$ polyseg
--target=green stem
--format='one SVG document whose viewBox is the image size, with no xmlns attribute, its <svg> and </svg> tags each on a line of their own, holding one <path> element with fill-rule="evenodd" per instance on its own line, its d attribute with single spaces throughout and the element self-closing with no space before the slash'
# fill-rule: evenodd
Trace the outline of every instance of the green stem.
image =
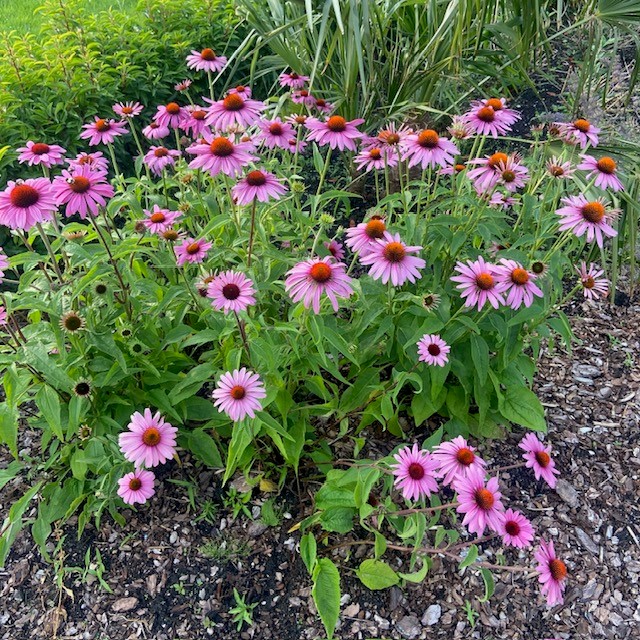
<svg viewBox="0 0 640 640">
<path fill-rule="evenodd" d="M 63 276 L 60 270 L 56 256 L 54 252 L 47 236 L 41 224 L 42 223 L 37 222 L 36 226 L 45 246 L 50 257 L 52 261 L 54 269 L 61 283 L 63 280 Z"/>
</svg>

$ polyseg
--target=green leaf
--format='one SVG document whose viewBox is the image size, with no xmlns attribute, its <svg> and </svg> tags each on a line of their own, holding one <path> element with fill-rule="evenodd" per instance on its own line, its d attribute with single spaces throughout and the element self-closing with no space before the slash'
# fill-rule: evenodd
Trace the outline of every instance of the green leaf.
<svg viewBox="0 0 640 640">
<path fill-rule="evenodd" d="M 338 620 L 340 607 L 340 578 L 338 570 L 334 563 L 330 560 L 326 558 L 322 558 L 317 562 L 313 577 L 312 597 L 324 626 L 329 640 L 333 638 L 334 631 Z"/>
<path fill-rule="evenodd" d="M 205 430 L 204 428 L 200 428 L 186 434 L 189 448 L 196 458 L 208 466 L 214 468 L 223 468 L 224 466 L 219 450 L 215 441 Z"/>
<path fill-rule="evenodd" d="M 543 407 L 536 395 L 526 387 L 508 387 L 503 396 L 499 397 L 499 409 L 502 416 L 511 422 L 531 429 L 537 431 L 546 431 L 547 427 Z"/>
<path fill-rule="evenodd" d="M 478 556 L 478 547 L 475 545 L 471 545 L 468 550 L 466 557 L 461 561 L 459 565 L 460 569 L 467 567 L 475 562 Z"/>
<path fill-rule="evenodd" d="M 301 537 L 300 544 L 300 553 L 303 561 L 309 573 L 313 574 L 317 558 L 317 544 L 315 538 L 312 533 L 306 533 Z"/>
<path fill-rule="evenodd" d="M 418 583 L 422 582 L 425 578 L 430 568 L 431 564 L 429 558 L 423 556 L 422 561 L 422 566 L 420 570 L 407 574 L 398 572 L 398 576 L 402 579 L 406 581 L 414 583 Z"/>
<path fill-rule="evenodd" d="M 490 570 L 485 568 L 481 568 L 481 572 L 483 579 L 485 587 L 485 593 L 483 597 L 478 599 L 481 602 L 486 602 L 490 599 L 494 592 L 495 588 L 495 584 L 493 576 Z"/>
<path fill-rule="evenodd" d="M 18 424 L 19 414 L 16 408 L 3 402 L 0 406 L 0 442 L 8 445 L 10 451 L 15 458 L 18 458 L 17 442 Z"/>
<path fill-rule="evenodd" d="M 398 574 L 387 564 L 380 560 L 372 559 L 368 559 L 363 561 L 356 572 L 357 575 L 364 585 L 371 590 L 381 590 L 398 584 L 399 580 Z"/>
<path fill-rule="evenodd" d="M 482 386 L 486 383 L 489 367 L 489 349 L 485 340 L 478 335 L 472 334 L 470 338 L 472 360 Z"/>
<path fill-rule="evenodd" d="M 61 409 L 59 397 L 57 393 L 52 388 L 47 385 L 43 385 L 36 395 L 34 400 L 52 431 L 59 440 L 64 441 L 64 436 L 61 421 Z"/>
<path fill-rule="evenodd" d="M 324 530 L 341 534 L 345 534 L 353 529 L 353 522 L 356 512 L 355 508 L 345 507 L 332 507 L 322 512 L 320 518 L 320 522 Z"/>
</svg>

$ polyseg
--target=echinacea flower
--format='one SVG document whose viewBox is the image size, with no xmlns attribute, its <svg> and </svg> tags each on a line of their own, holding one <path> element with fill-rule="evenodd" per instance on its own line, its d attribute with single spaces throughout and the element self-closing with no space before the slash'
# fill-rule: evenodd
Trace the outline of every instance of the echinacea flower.
<svg viewBox="0 0 640 640">
<path fill-rule="evenodd" d="M 480 165 L 477 167 L 469 170 L 467 174 L 469 179 L 474 183 L 475 190 L 479 193 L 487 192 L 497 185 L 501 177 L 501 173 L 500 166 L 506 164 L 510 158 L 505 153 L 497 152 L 491 155 L 480 158 L 476 158 L 468 161 L 466 165 Z"/>
<path fill-rule="evenodd" d="M 73 390 L 74 395 L 79 398 L 86 398 L 90 397 L 92 389 L 91 385 L 89 381 L 85 379 L 81 379 L 74 385 Z"/>
<path fill-rule="evenodd" d="M 492 193 L 492 194 L 488 202 L 489 206 L 493 208 L 497 208 L 508 209 L 512 207 L 516 204 L 518 200 L 511 196 L 507 196 L 500 192 L 496 191 Z"/>
<path fill-rule="evenodd" d="M 310 78 L 307 76 L 298 74 L 292 71 L 290 73 L 284 72 L 279 76 L 279 82 L 282 87 L 288 87 L 294 89 L 301 89 Z"/>
<path fill-rule="evenodd" d="M 558 129 L 560 135 L 568 142 L 573 144 L 577 144 L 583 149 L 590 145 L 594 147 L 598 146 L 598 136 L 600 129 L 591 124 L 588 120 L 581 118 L 571 122 L 558 122 L 554 124 Z"/>
<path fill-rule="evenodd" d="M 144 162 L 155 175 L 161 176 L 165 168 L 174 166 L 176 159 L 181 156 L 181 152 L 177 150 L 167 148 L 163 146 L 152 146 L 143 158 Z"/>
<path fill-rule="evenodd" d="M 283 122 L 279 117 L 272 120 L 262 120 L 257 123 L 262 133 L 257 138 L 268 148 L 273 148 L 278 147 L 284 149 L 290 149 L 290 142 L 296 140 L 296 134 L 293 128 L 293 125 L 288 122 Z"/>
<path fill-rule="evenodd" d="M 156 140 L 162 139 L 170 134 L 170 129 L 166 126 L 162 126 L 156 122 L 152 122 L 141 130 L 145 137 L 149 139 Z"/>
<path fill-rule="evenodd" d="M 67 162 L 70 168 L 73 168 L 77 166 L 88 165 L 91 169 L 106 173 L 108 170 L 109 162 L 102 152 L 90 152 L 92 153 L 82 152 L 77 155 L 75 159 L 68 159 Z"/>
<path fill-rule="evenodd" d="M 346 273 L 346 265 L 341 262 L 336 262 L 331 255 L 324 258 L 311 258 L 298 263 L 286 273 L 285 289 L 294 302 L 302 301 L 305 308 L 311 307 L 317 315 L 320 311 L 320 298 L 324 293 L 329 299 L 335 312 L 337 312 L 339 307 L 337 297 L 349 298 L 353 292 L 350 278 Z"/>
<path fill-rule="evenodd" d="M 112 144 L 117 137 L 128 132 L 125 121 L 116 121 L 113 119 L 104 119 L 96 117 L 94 121 L 83 126 L 84 131 L 81 132 L 80 139 L 88 139 L 88 145 L 93 146 L 100 144 Z"/>
<path fill-rule="evenodd" d="M 534 296 L 543 297 L 544 294 L 534 282 L 536 275 L 528 271 L 519 263 L 513 260 L 502 258 L 496 268 L 496 282 L 497 280 L 496 293 L 507 294 L 506 300 L 506 304 L 515 310 L 524 304 L 525 307 L 530 307 L 533 302 Z"/>
<path fill-rule="evenodd" d="M 511 130 L 512 119 L 511 110 L 509 116 L 505 118 L 501 113 L 504 109 L 497 108 L 497 103 L 487 104 L 476 101 L 473 102 L 470 110 L 462 115 L 465 123 L 471 128 L 473 132 L 479 135 L 489 135 L 496 138 L 507 133 Z"/>
<path fill-rule="evenodd" d="M 478 110 L 484 107 L 491 107 L 494 111 L 496 120 L 508 126 L 512 125 L 521 118 L 520 112 L 507 107 L 507 102 L 505 98 L 490 98 L 474 101 L 472 103 L 472 108 Z"/>
<path fill-rule="evenodd" d="M 8 268 L 10 264 L 9 260 L 4 252 L 4 248 L 0 247 L 0 284 L 4 275 L 4 270 Z"/>
<path fill-rule="evenodd" d="M 43 178 L 12 181 L 8 181 L 7 186 L 4 191 L 0 192 L 0 223 L 13 229 L 20 229 L 27 232 L 36 224 L 50 219 L 57 208 L 49 179 Z"/>
<path fill-rule="evenodd" d="M 515 511 L 511 509 L 507 509 L 504 513 L 500 514 L 500 524 L 498 532 L 502 537 L 505 545 L 520 548 L 524 548 L 530 546 L 534 536 L 534 530 L 529 520 L 519 512 Z"/>
<path fill-rule="evenodd" d="M 497 183 L 503 186 L 507 191 L 514 192 L 518 189 L 524 187 L 529 177 L 527 168 L 519 162 L 520 158 L 512 155 L 504 162 L 500 162 L 497 168 L 498 178 Z"/>
<path fill-rule="evenodd" d="M 422 296 L 422 306 L 426 311 L 431 312 L 435 311 L 439 306 L 441 300 L 441 296 L 437 294 L 433 293 L 427 293 Z"/>
<path fill-rule="evenodd" d="M 602 297 L 607 297 L 609 290 L 609 281 L 603 276 L 605 272 L 592 262 L 588 268 L 585 262 L 582 262 L 580 267 L 575 267 L 580 277 L 583 288 L 584 297 L 592 300 L 596 300 Z"/>
<path fill-rule="evenodd" d="M 287 187 L 272 173 L 260 170 L 253 170 L 241 179 L 232 189 L 232 196 L 235 202 L 240 205 L 249 205 L 255 200 L 262 202 L 267 202 L 271 199 L 278 200 L 287 191 Z"/>
<path fill-rule="evenodd" d="M 246 128 L 256 123 L 260 117 L 260 112 L 265 109 L 265 105 L 260 101 L 243 98 L 239 93 L 233 93 L 218 101 L 213 101 L 206 98 L 204 99 L 211 104 L 207 109 L 207 113 L 206 124 L 219 131 L 226 131 L 230 126 L 237 125 Z"/>
<path fill-rule="evenodd" d="M 616 162 L 610 157 L 604 156 L 599 159 L 589 155 L 581 154 L 582 162 L 576 168 L 580 170 L 589 171 L 587 175 L 587 179 L 595 178 L 595 186 L 605 189 L 609 188 L 613 191 L 619 191 L 625 188 L 616 174 L 617 168 Z"/>
<path fill-rule="evenodd" d="M 551 457 L 551 445 L 546 446 L 532 433 L 527 433 L 517 446 L 524 451 L 523 457 L 526 462 L 526 467 L 533 469 L 536 480 L 544 479 L 551 489 L 555 488 L 557 481 L 556 475 L 560 473 L 556 468 L 555 463 Z"/>
<path fill-rule="evenodd" d="M 112 108 L 114 112 L 118 115 L 123 118 L 131 119 L 137 116 L 141 113 L 143 109 L 143 105 L 138 102 L 129 101 L 125 103 L 118 103 L 114 104 Z"/>
<path fill-rule="evenodd" d="M 60 319 L 60 327 L 65 331 L 72 334 L 77 332 L 81 330 L 85 327 L 85 322 L 83 318 L 74 311 L 72 310 L 65 313 Z"/>
<path fill-rule="evenodd" d="M 3 326 L 7 324 L 7 313 L 5 307 L 2 305 L 0 305 L 0 326 Z"/>
<path fill-rule="evenodd" d="M 308 90 L 304 89 L 299 89 L 291 93 L 291 99 L 294 103 L 298 104 L 302 104 L 308 107 L 311 107 L 315 105 L 316 99 Z"/>
<path fill-rule="evenodd" d="M 457 494 L 458 507 L 456 512 L 465 514 L 462 524 L 466 526 L 469 532 L 482 536 L 487 527 L 496 532 L 500 531 L 501 514 L 504 510 L 501 500 L 501 494 L 499 490 L 498 479 L 494 477 L 485 482 L 485 471 L 482 467 L 468 468 L 466 476 L 458 476 L 454 482 L 453 487 Z"/>
<path fill-rule="evenodd" d="M 244 98 L 251 98 L 252 94 L 252 88 L 246 85 L 237 85 L 227 90 L 227 95 L 232 94 L 237 94 Z"/>
<path fill-rule="evenodd" d="M 412 283 L 421 278 L 419 271 L 426 266 L 426 260 L 412 255 L 422 250 L 422 246 L 406 246 L 398 234 L 393 235 L 385 231 L 382 239 L 376 239 L 365 255 L 361 253 L 360 258 L 361 264 L 370 265 L 369 275 L 376 280 L 380 279 L 384 285 L 390 280 L 394 287 L 402 286 L 407 280 Z"/>
<path fill-rule="evenodd" d="M 546 171 L 554 178 L 561 179 L 565 179 L 571 176 L 574 172 L 570 161 L 563 162 L 555 156 L 553 156 L 546 162 Z"/>
<path fill-rule="evenodd" d="M 450 125 L 447 129 L 451 136 L 453 138 L 457 140 L 465 140 L 471 138 L 475 130 L 468 124 L 463 116 L 458 115 L 454 115 Z"/>
<path fill-rule="evenodd" d="M 235 422 L 239 421 L 246 417 L 255 418 L 255 412 L 263 409 L 260 400 L 266 397 L 266 391 L 259 375 L 244 368 L 225 373 L 221 376 L 211 396 L 215 399 L 214 406 L 218 407 L 219 412 L 224 412 Z"/>
<path fill-rule="evenodd" d="M 538 579 L 541 585 L 541 594 L 546 597 L 548 606 L 552 606 L 563 603 L 563 592 L 566 587 L 565 581 L 568 574 L 566 564 L 556 556 L 553 541 L 546 542 L 543 538 L 540 542 L 540 546 L 534 554 L 535 559 L 539 563 L 536 569 L 540 575 Z"/>
<path fill-rule="evenodd" d="M 204 142 L 193 145 L 189 148 L 189 152 L 196 155 L 196 158 L 189 163 L 189 168 L 197 168 L 207 171 L 213 176 L 219 173 L 234 177 L 240 173 L 243 167 L 259 159 L 251 153 L 256 149 L 251 142 L 234 143 L 230 138 L 223 136 L 214 137 L 205 133 Z"/>
<path fill-rule="evenodd" d="M 162 208 L 157 204 L 153 206 L 153 210 L 143 210 L 145 217 L 141 222 L 150 232 L 157 234 L 161 234 L 171 227 L 182 215 L 180 211 L 172 211 Z"/>
<path fill-rule="evenodd" d="M 346 230 L 346 234 L 347 238 L 345 244 L 355 253 L 360 252 L 361 255 L 366 255 L 372 248 L 375 241 L 383 238 L 386 231 L 386 227 L 384 219 L 379 216 L 372 216 L 369 221 L 361 223 L 356 226 Z"/>
<path fill-rule="evenodd" d="M 203 262 L 209 249 L 213 246 L 212 243 L 208 242 L 203 239 L 194 239 L 190 237 L 185 239 L 182 244 L 174 247 L 175 254 L 177 259 L 177 265 L 181 266 L 188 262 L 193 264 Z"/>
<path fill-rule="evenodd" d="M 398 127 L 393 121 L 385 126 L 385 128 L 378 131 L 377 135 L 372 137 L 367 136 L 363 136 L 363 147 L 376 147 L 382 150 L 387 150 L 389 156 L 394 155 L 398 158 L 398 151 L 402 151 L 405 147 L 408 136 L 412 134 L 413 130 L 403 125 Z"/>
<path fill-rule="evenodd" d="M 369 147 L 360 151 L 354 158 L 354 162 L 359 170 L 364 170 L 366 172 L 373 170 L 383 170 L 387 167 L 392 167 L 396 165 L 398 161 L 397 155 L 389 150 L 376 147 Z"/>
<path fill-rule="evenodd" d="M 617 215 L 617 210 L 607 209 L 605 201 L 601 199 L 590 201 L 583 195 L 563 197 L 561 201 L 565 206 L 554 212 L 561 218 L 559 226 L 561 231 L 571 230 L 578 238 L 586 233 L 587 242 L 591 242 L 595 239 L 599 247 L 603 248 L 603 236 L 613 237 L 617 235 L 617 231 L 609 224 Z"/>
<path fill-rule="evenodd" d="M 153 472 L 143 469 L 138 469 L 133 472 L 127 474 L 118 480 L 119 487 L 117 493 L 123 500 L 127 504 L 132 505 L 137 503 L 143 504 L 155 494 L 154 484 L 155 480 L 155 476 Z"/>
<path fill-rule="evenodd" d="M 484 469 L 486 462 L 475 452 L 475 448 L 468 444 L 464 437 L 458 436 L 450 441 L 439 444 L 433 451 L 433 455 L 438 463 L 438 473 L 443 479 L 442 481 L 445 486 L 451 485 L 456 479 L 465 477 L 470 469 L 478 468 L 484 475 Z"/>
<path fill-rule="evenodd" d="M 345 257 L 345 253 L 344 248 L 342 244 L 333 239 L 333 240 L 324 243 L 325 248 L 327 249 L 335 260 L 339 262 Z"/>
<path fill-rule="evenodd" d="M 211 299 L 211 304 L 213 308 L 224 311 L 224 313 L 246 311 L 247 307 L 256 303 L 255 296 L 255 291 L 253 282 L 242 273 L 229 270 L 219 274 L 213 278 L 207 283 L 206 292 L 206 296 Z"/>
<path fill-rule="evenodd" d="M 227 58 L 224 56 L 219 56 L 210 48 L 205 48 L 201 51 L 191 50 L 191 54 L 186 57 L 187 67 L 196 70 L 202 70 L 208 72 L 219 72 L 224 68 L 227 63 Z"/>
<path fill-rule="evenodd" d="M 496 266 L 485 262 L 481 256 L 474 261 L 468 260 L 466 264 L 459 261 L 456 266 L 455 270 L 459 275 L 453 276 L 450 280 L 460 283 L 456 286 L 461 292 L 461 296 L 465 301 L 465 307 L 477 306 L 479 312 L 487 301 L 496 309 L 504 303 L 504 299 L 497 289 L 497 278 L 499 271 Z"/>
<path fill-rule="evenodd" d="M 321 121 L 315 118 L 307 118 L 305 125 L 309 129 L 308 140 L 315 140 L 319 146 L 328 144 L 332 150 L 338 148 L 341 150 L 347 149 L 352 151 L 356 150 L 355 140 L 362 137 L 362 133 L 356 129 L 358 125 L 363 123 L 365 119 L 356 119 L 349 121 L 338 115 L 330 116 L 326 121 Z"/>
<path fill-rule="evenodd" d="M 186 108 L 181 106 L 175 102 L 170 102 L 165 105 L 159 105 L 153 119 L 160 127 L 165 127 L 175 129 L 179 128 L 184 121 L 189 117 L 189 113 Z"/>
<path fill-rule="evenodd" d="M 128 431 L 119 435 L 119 447 L 125 458 L 134 464 L 136 468 L 143 467 L 154 467 L 164 463 L 173 457 L 176 451 L 176 436 L 178 429 L 165 421 L 159 411 L 152 415 L 150 408 L 145 408 L 143 414 L 136 412 L 131 415 Z"/>
<path fill-rule="evenodd" d="M 87 164 L 64 170 L 61 175 L 56 177 L 53 182 L 52 191 L 57 205 L 66 205 L 65 212 L 67 218 L 76 213 L 84 220 L 88 213 L 94 216 L 98 214 L 100 206 L 106 206 L 106 200 L 114 196 L 114 189 L 106 180 L 106 173 L 92 170 Z"/>
<path fill-rule="evenodd" d="M 188 117 L 180 123 L 180 128 L 188 134 L 195 138 L 202 136 L 205 132 L 211 136 L 211 132 L 206 122 L 207 112 L 204 107 L 196 105 L 188 105 L 186 109 L 188 113 Z"/>
<path fill-rule="evenodd" d="M 40 165 L 49 168 L 55 165 L 64 163 L 64 155 L 67 150 L 58 145 L 51 145 L 41 142 L 35 143 L 32 141 L 28 141 L 25 147 L 21 147 L 16 150 L 20 154 L 17 159 L 21 163 L 28 163 L 29 166 Z"/>
<path fill-rule="evenodd" d="M 331 113 L 335 108 L 334 104 L 329 102 L 322 98 L 315 98 L 315 102 L 314 106 L 320 113 L 327 114 Z"/>
<path fill-rule="evenodd" d="M 434 366 L 445 366 L 448 361 L 448 354 L 451 348 L 438 334 L 426 334 L 417 342 L 419 356 L 418 360 Z"/>
<path fill-rule="evenodd" d="M 454 163 L 454 156 L 459 155 L 460 151 L 449 139 L 439 136 L 435 130 L 429 129 L 425 129 L 417 133 L 408 135 L 404 144 L 404 153 L 402 157 L 403 160 L 408 160 L 408 167 L 419 165 L 423 170 L 429 167 L 433 168 L 438 165 L 443 168 Z"/>
<path fill-rule="evenodd" d="M 393 475 L 395 476 L 394 485 L 401 491 L 404 498 L 408 500 L 417 500 L 423 497 L 428 497 L 438 491 L 436 476 L 437 464 L 429 450 L 420 450 L 416 442 L 412 448 L 406 446 L 393 455 L 397 462 L 391 465 Z"/>
</svg>

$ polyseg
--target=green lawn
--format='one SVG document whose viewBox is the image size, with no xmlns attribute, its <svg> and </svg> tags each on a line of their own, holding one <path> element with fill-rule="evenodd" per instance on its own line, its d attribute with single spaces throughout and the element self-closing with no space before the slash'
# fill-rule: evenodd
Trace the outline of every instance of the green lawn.
<svg viewBox="0 0 640 640">
<path fill-rule="evenodd" d="M 14 30 L 22 32 L 37 30 L 42 20 L 42 14 L 36 9 L 44 4 L 44 0 L 0 0 L 0 31 L 5 31 Z M 111 7 L 118 8 L 133 8 L 137 5 L 137 0 L 84 0 L 83 5 L 87 10 L 96 11 L 107 9 Z"/>
</svg>

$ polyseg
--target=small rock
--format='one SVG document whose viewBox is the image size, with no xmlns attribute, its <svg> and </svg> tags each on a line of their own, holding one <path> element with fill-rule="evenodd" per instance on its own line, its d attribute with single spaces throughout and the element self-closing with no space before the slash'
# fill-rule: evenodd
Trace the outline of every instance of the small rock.
<svg viewBox="0 0 640 640">
<path fill-rule="evenodd" d="M 420 622 L 416 616 L 410 615 L 412 616 L 405 616 L 396 623 L 396 628 L 402 637 L 411 640 L 418 637 L 421 632 Z"/>
<path fill-rule="evenodd" d="M 611 396 L 612 392 L 612 388 L 606 386 L 601 388 L 598 391 L 599 396 L 603 398 L 607 398 Z"/>
<path fill-rule="evenodd" d="M 267 529 L 267 525 L 260 521 L 254 521 L 249 524 L 247 530 L 247 534 L 251 537 L 256 538 L 263 534 Z"/>
<path fill-rule="evenodd" d="M 355 618 L 360 611 L 360 606 L 358 603 L 354 603 L 347 606 L 343 611 L 343 616 L 350 618 Z"/>
<path fill-rule="evenodd" d="M 390 625 L 390 622 L 386 619 L 383 618 L 377 614 L 374 614 L 374 620 L 378 626 L 379 631 L 380 630 L 384 630 L 389 629 Z"/>
<path fill-rule="evenodd" d="M 135 597 L 126 597 L 116 600 L 112 605 L 112 611 L 119 613 L 122 612 L 127 612 L 133 610 L 138 604 L 138 599 Z"/>
<path fill-rule="evenodd" d="M 572 372 L 575 378 L 581 378 L 592 379 L 600 377 L 602 375 L 602 371 L 598 367 L 591 365 L 578 363 L 573 365 Z"/>
<path fill-rule="evenodd" d="M 570 483 L 563 479 L 558 479 L 556 487 L 556 492 L 560 497 L 561 499 L 572 507 L 576 507 L 578 503 L 578 494 L 574 487 Z"/>
<path fill-rule="evenodd" d="M 442 607 L 438 604 L 433 604 L 428 607 L 425 612 L 421 620 L 421 623 L 426 626 L 432 626 L 438 623 L 441 617 L 442 613 Z"/>
<path fill-rule="evenodd" d="M 292 607 L 300 607 L 302 603 L 301 598 L 294 596 L 289 598 L 289 602 Z"/>
<path fill-rule="evenodd" d="M 178 534 L 176 531 L 172 531 L 174 532 L 171 532 L 169 540 L 170 544 L 175 544 L 178 540 Z"/>
<path fill-rule="evenodd" d="M 402 601 L 403 597 L 402 592 L 397 586 L 393 586 L 389 591 L 389 610 L 393 611 L 399 607 Z"/>
<path fill-rule="evenodd" d="M 576 535 L 582 546 L 594 555 L 598 555 L 599 551 L 599 547 L 590 537 L 585 531 L 578 527 L 576 527 L 575 530 Z"/>
</svg>

